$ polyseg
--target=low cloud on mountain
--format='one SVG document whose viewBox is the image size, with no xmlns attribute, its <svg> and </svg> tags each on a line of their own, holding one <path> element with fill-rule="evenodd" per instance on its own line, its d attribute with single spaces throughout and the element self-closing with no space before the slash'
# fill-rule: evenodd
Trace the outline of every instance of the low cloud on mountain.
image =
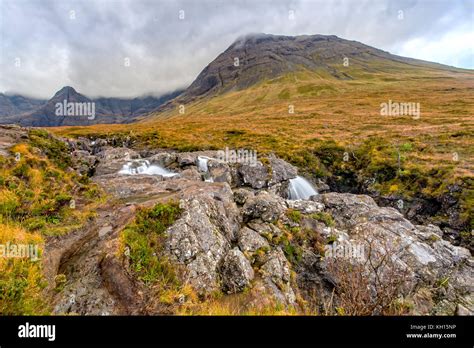
<svg viewBox="0 0 474 348">
<path fill-rule="evenodd" d="M 0 92 L 18 93 L 48 99 L 62 86 L 71 85 L 91 97 L 105 96 L 132 97 L 148 94 L 158 95 L 189 85 L 204 67 L 241 35 L 260 32 L 289 35 L 312 34 L 330 34 L 357 41 L 397 54 L 467 68 L 474 68 L 473 52 L 468 43 L 474 41 L 472 26 L 472 1 L 395 1 L 383 0 L 361 1 L 293 1 L 289 0 L 267 1 L 222 1 L 218 0 L 196 1 L 149 1 L 145 0 L 129 1 L 102 0 L 92 1 L 72 1 L 0 0 L 0 37 L 1 43 L 0 66 Z"/>
</svg>

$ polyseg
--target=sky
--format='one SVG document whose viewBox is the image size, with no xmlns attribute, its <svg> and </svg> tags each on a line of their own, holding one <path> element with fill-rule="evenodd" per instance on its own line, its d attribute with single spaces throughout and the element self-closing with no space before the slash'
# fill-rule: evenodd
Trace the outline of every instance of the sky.
<svg viewBox="0 0 474 348">
<path fill-rule="evenodd" d="M 474 70 L 474 0 L 231 0 L 84 0 L 80 1 L 60 0 L 0 0 L 0 92 L 49 99 L 63 86 L 73 86 L 77 91 L 90 97 L 121 97 L 128 98 L 145 95 L 159 95 L 186 87 L 196 78 L 200 71 L 239 37 L 251 33 L 287 35 L 317 34 L 336 35 L 344 39 L 355 40 L 398 55 L 426 60 Z"/>
</svg>

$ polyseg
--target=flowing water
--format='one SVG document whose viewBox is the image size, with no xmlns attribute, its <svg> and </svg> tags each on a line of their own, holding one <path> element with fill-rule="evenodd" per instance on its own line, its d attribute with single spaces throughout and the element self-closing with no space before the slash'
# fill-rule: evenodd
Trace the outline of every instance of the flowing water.
<svg viewBox="0 0 474 348">
<path fill-rule="evenodd" d="M 209 157 L 199 156 L 198 157 L 198 167 L 199 171 L 205 173 L 204 176 L 204 180 L 207 182 L 213 182 L 213 178 L 210 175 L 208 167 L 208 160 L 210 159 Z"/>
<path fill-rule="evenodd" d="M 160 166 L 154 164 L 150 164 L 148 160 L 139 159 L 139 160 L 132 161 L 125 164 L 119 172 L 119 174 L 132 175 L 136 175 L 140 174 L 145 175 L 159 175 L 167 177 L 171 177 L 177 175 L 177 174 L 170 171 Z"/>
<path fill-rule="evenodd" d="M 290 179 L 289 190 L 289 198 L 292 200 L 305 199 L 309 199 L 311 196 L 319 194 L 318 193 L 311 183 L 301 176 L 297 176 L 296 178 Z"/>
</svg>

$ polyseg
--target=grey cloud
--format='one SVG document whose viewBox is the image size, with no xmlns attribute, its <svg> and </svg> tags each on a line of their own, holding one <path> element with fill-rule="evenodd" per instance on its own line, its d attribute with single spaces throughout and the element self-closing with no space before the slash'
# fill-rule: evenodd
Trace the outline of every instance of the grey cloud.
<svg viewBox="0 0 474 348">
<path fill-rule="evenodd" d="M 20 93 L 49 99 L 63 85 L 72 85 L 80 92 L 92 97 L 103 96 L 131 97 L 148 94 L 157 95 L 188 86 L 203 68 L 241 35 L 260 32 L 289 35 L 310 34 L 331 34 L 365 43 L 394 53 L 403 52 L 407 41 L 419 38 L 429 41 L 437 40 L 445 34 L 466 28 L 471 22 L 472 4 L 469 0 L 454 2 L 450 0 L 436 1 L 407 0 L 403 1 L 377 0 L 356 1 L 352 0 L 317 1 L 313 0 L 241 1 L 208 0 L 200 1 L 143 0 L 127 1 L 105 0 L 72 1 L 0 0 L 1 25 L 0 91 Z M 466 42 L 466 55 L 461 62 L 468 62 L 472 55 Z M 178 19 L 180 9 L 185 11 L 185 20 Z M 15 67 L 15 58 L 21 58 L 21 67 Z M 294 11 L 294 21 L 289 18 L 289 10 Z M 399 11 L 403 11 L 403 20 L 398 19 Z M 130 66 L 123 65 L 127 57 L 130 61 Z M 71 19 L 71 11 L 75 11 L 75 19 Z M 431 59 L 437 61 L 436 51 Z M 416 57 L 417 51 L 410 56 Z"/>
</svg>

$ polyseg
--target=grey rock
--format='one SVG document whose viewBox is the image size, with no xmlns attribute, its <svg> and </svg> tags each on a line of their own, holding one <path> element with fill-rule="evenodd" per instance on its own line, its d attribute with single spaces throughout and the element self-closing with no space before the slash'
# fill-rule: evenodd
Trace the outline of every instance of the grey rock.
<svg viewBox="0 0 474 348">
<path fill-rule="evenodd" d="M 234 240 L 240 225 L 237 207 L 233 201 L 232 192 L 228 184 L 217 183 L 213 184 L 201 182 L 197 182 L 192 185 L 184 188 L 179 194 L 180 199 L 180 206 L 183 210 L 182 216 L 167 230 L 166 249 L 171 256 L 172 260 L 185 265 L 190 283 L 201 293 L 208 293 L 218 288 L 219 272 L 218 267 L 221 263 L 224 256 L 231 247 L 231 241 Z"/>
<path fill-rule="evenodd" d="M 135 151 L 131 149 L 121 147 L 117 148 L 108 147 L 103 150 L 97 154 L 97 156 L 99 163 L 96 168 L 95 175 L 104 175 L 117 173 L 128 161 L 135 159 L 139 159 L 140 155 Z"/>
<path fill-rule="evenodd" d="M 180 177 L 185 178 L 191 180 L 200 181 L 201 179 L 201 175 L 195 167 L 191 167 L 189 168 L 184 170 L 180 173 Z"/>
<path fill-rule="evenodd" d="M 258 161 L 256 165 L 242 164 L 238 167 L 238 172 L 241 176 L 243 185 L 251 187 L 255 189 L 260 189 L 266 187 L 268 184 L 269 175 L 268 168 Z"/>
<path fill-rule="evenodd" d="M 255 231 L 261 235 L 262 236 L 269 240 L 273 239 L 273 238 L 281 236 L 283 232 L 276 226 L 274 224 L 270 223 L 265 223 L 254 220 L 248 223 L 249 228 Z"/>
<path fill-rule="evenodd" d="M 439 229 L 433 226 L 415 226 L 394 208 L 386 207 L 378 207 L 370 197 L 361 195 L 330 193 L 317 196 L 316 200 L 324 203 L 327 212 L 330 212 L 336 222 L 336 227 L 332 233 L 341 238 L 349 240 L 353 243 L 364 245 L 366 253 L 370 250 L 372 254 L 364 257 L 380 257 L 388 253 L 393 261 L 393 268 L 406 272 L 407 276 L 405 295 L 416 287 L 425 286 L 436 283 L 444 279 L 449 279 L 445 284 L 441 302 L 435 306 L 434 313 L 455 313 L 452 304 L 459 295 L 474 292 L 474 273 L 472 257 L 467 249 L 453 245 L 449 242 L 440 238 Z M 381 278 L 386 277 L 385 272 L 390 270 L 388 266 L 382 270 Z"/>
<path fill-rule="evenodd" d="M 470 316 L 474 315 L 474 311 L 473 310 L 468 308 L 461 304 L 458 304 L 456 310 L 456 315 L 459 316 Z"/>
<path fill-rule="evenodd" d="M 90 154 L 90 152 L 83 150 L 76 150 L 71 153 L 71 157 L 73 166 L 80 174 L 85 175 L 92 174 L 98 162 L 98 160 L 96 156 Z"/>
<path fill-rule="evenodd" d="M 238 233 L 238 243 L 241 250 L 245 253 L 253 253 L 257 250 L 262 248 L 269 249 L 269 245 L 266 239 L 264 238 L 255 231 L 244 226 Z"/>
<path fill-rule="evenodd" d="M 214 182 L 226 182 L 231 185 L 233 183 L 231 171 L 229 165 L 223 162 L 211 159 L 209 160 L 208 161 L 208 169 L 210 177 L 212 177 Z"/>
<path fill-rule="evenodd" d="M 223 286 L 223 290 L 227 293 L 233 293 L 240 292 L 250 285 L 254 277 L 254 272 L 249 261 L 238 248 L 234 248 L 227 253 L 223 261 L 221 271 Z"/>
<path fill-rule="evenodd" d="M 271 179 L 269 184 L 272 185 L 279 183 L 283 181 L 287 181 L 296 177 L 298 172 L 297 168 L 281 159 L 278 158 L 272 154 L 268 158 L 270 163 L 271 169 Z"/>
<path fill-rule="evenodd" d="M 236 189 L 233 191 L 234 195 L 234 200 L 237 204 L 242 205 L 244 205 L 248 199 L 254 197 L 255 195 L 253 191 L 247 189 L 241 188 L 237 189 Z"/>
<path fill-rule="evenodd" d="M 155 164 L 159 165 L 163 167 L 170 167 L 174 163 L 177 161 L 177 157 L 176 153 L 162 152 L 154 155 L 148 158 L 151 164 Z"/>
<path fill-rule="evenodd" d="M 310 214 L 319 212 L 323 211 L 325 205 L 319 202 L 318 202 L 303 200 L 287 200 L 286 203 L 289 206 L 287 207 L 292 209 L 297 210 L 304 214 Z"/>
<path fill-rule="evenodd" d="M 296 300 L 295 294 L 290 284 L 291 280 L 290 266 L 283 252 L 280 248 L 278 248 L 270 252 L 270 253 L 265 264 L 260 269 L 261 276 L 265 281 L 276 298 L 281 302 L 290 304 L 294 304 Z"/>
<path fill-rule="evenodd" d="M 265 222 L 273 222 L 277 220 L 280 216 L 287 208 L 286 204 L 283 198 L 269 193 L 265 191 L 261 191 L 256 196 L 251 198 L 247 200 L 242 209 L 244 220 L 249 221 L 255 219 L 260 219 Z"/>
<path fill-rule="evenodd" d="M 177 156 L 177 162 L 180 168 L 181 167 L 182 168 L 193 165 L 196 165 L 196 163 L 198 155 L 194 153 L 191 153 L 187 152 L 185 153 L 178 153 Z"/>
</svg>

